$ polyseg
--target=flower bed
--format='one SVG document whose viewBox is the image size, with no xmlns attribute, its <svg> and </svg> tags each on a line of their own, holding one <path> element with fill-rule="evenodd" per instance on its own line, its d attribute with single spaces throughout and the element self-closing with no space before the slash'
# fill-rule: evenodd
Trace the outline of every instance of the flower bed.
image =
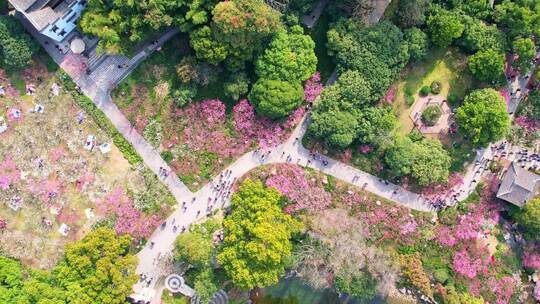
<svg viewBox="0 0 540 304">
<path fill-rule="evenodd" d="M 0 250 L 21 260 L 26 264 L 40 268 L 48 268 L 54 265 L 63 252 L 64 245 L 69 241 L 81 239 L 95 225 L 109 225 L 117 228 L 118 232 L 131 234 L 136 238 L 142 238 L 148 235 L 149 223 L 153 224 L 166 215 L 170 206 L 176 202 L 153 173 L 140 164 L 133 166 L 127 160 L 136 163 L 137 154 L 125 153 L 134 149 L 129 145 L 118 145 L 125 141 L 91 102 L 71 90 L 70 82 L 63 81 L 41 69 L 21 72 L 27 84 L 35 85 L 35 94 L 31 96 L 22 96 L 17 99 L 7 96 L 0 99 L 0 116 L 7 118 L 7 128 L 0 136 L 0 200 L 3 204 L 0 210 L 0 220 L 5 220 L 5 227 L 0 235 Z M 124 194 L 123 204 L 110 212 L 98 212 L 92 217 L 92 210 L 117 191 Z M 104 155 L 97 146 L 90 151 L 84 148 L 88 135 L 93 135 L 98 145 L 102 143 L 111 143 L 111 150 Z M 62 235 L 59 230 L 63 223 L 70 228 L 66 236 Z M 53 83 L 60 84 L 57 97 L 52 91 Z M 43 105 L 43 113 L 34 112 L 36 104 Z M 0 80 L 3 86 L 6 80 Z"/>
<path fill-rule="evenodd" d="M 208 99 L 191 103 L 183 108 L 179 108 L 167 97 L 159 98 L 155 96 L 151 97 L 151 93 L 143 87 L 134 87 L 129 95 L 134 99 L 129 101 L 126 97 L 118 96 L 116 102 L 137 131 L 141 133 L 158 150 L 184 183 L 193 190 L 199 189 L 210 179 L 236 159 L 250 150 L 259 147 L 267 148 L 278 145 L 287 139 L 290 133 L 306 112 L 306 108 L 302 106 L 297 109 L 286 119 L 279 121 L 274 121 L 257 115 L 252 104 L 244 98 L 233 105 L 226 105 L 223 101 L 216 99 Z M 317 72 L 305 85 L 305 100 L 311 103 L 321 92 L 320 76 Z"/>
<path fill-rule="evenodd" d="M 443 299 L 457 292 L 459 297 L 482 297 L 491 303 L 514 303 L 520 295 L 520 286 L 530 283 L 521 279 L 521 258 L 502 238 L 503 231 L 510 229 L 512 223 L 507 223 L 499 216 L 499 212 L 505 205 L 494 197 L 497 180 L 492 179 L 458 206 L 441 211 L 436 218 L 431 214 L 416 212 L 383 200 L 350 185 L 313 171 L 303 169 L 295 165 L 281 164 L 258 168 L 248 174 L 247 178 L 262 180 L 267 186 L 276 188 L 286 199 L 283 211 L 301 216 L 308 228 L 325 210 L 345 208 L 350 215 L 366 225 L 368 231 L 365 235 L 367 242 L 388 253 L 397 261 L 403 259 L 407 261 L 416 255 L 422 263 L 414 271 L 403 265 L 401 284 L 420 290 L 426 295 L 434 294 Z M 540 261 L 535 247 L 529 247 L 523 257 L 523 266 L 530 270 L 538 269 Z M 459 184 L 461 178 L 454 177 L 455 183 Z M 426 283 L 422 277 L 432 281 Z"/>
</svg>

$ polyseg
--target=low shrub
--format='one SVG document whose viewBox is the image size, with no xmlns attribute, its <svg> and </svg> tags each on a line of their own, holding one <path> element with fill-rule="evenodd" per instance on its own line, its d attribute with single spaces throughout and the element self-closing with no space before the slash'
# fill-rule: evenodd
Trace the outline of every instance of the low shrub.
<svg viewBox="0 0 540 304">
<path fill-rule="evenodd" d="M 405 98 L 406 103 L 408 107 L 410 107 L 414 104 L 415 100 L 414 96 L 408 95 L 406 95 Z"/>
<path fill-rule="evenodd" d="M 432 94 L 436 95 L 440 93 L 442 89 L 442 85 L 441 82 L 437 81 L 433 81 L 430 86 L 430 90 Z"/>
<path fill-rule="evenodd" d="M 419 92 L 420 96 L 426 97 L 425 96 L 429 95 L 429 94 L 431 91 L 431 87 L 429 86 L 423 86 L 420 90 Z"/>
<path fill-rule="evenodd" d="M 447 98 L 448 103 L 453 106 L 457 106 L 459 101 L 459 97 L 455 94 L 454 93 L 450 93 Z"/>
<path fill-rule="evenodd" d="M 405 95 L 412 96 L 416 93 L 415 92 L 414 88 L 413 88 L 409 86 L 405 86 L 404 91 Z"/>
<path fill-rule="evenodd" d="M 442 114 L 442 111 L 439 105 L 430 105 L 426 107 L 422 113 L 421 117 L 423 122 L 428 126 L 433 126 L 437 123 L 440 118 Z"/>
<path fill-rule="evenodd" d="M 162 151 L 160 154 L 164 161 L 168 163 L 170 163 L 171 160 L 172 162 L 173 156 L 173 155 L 171 151 Z"/>
</svg>

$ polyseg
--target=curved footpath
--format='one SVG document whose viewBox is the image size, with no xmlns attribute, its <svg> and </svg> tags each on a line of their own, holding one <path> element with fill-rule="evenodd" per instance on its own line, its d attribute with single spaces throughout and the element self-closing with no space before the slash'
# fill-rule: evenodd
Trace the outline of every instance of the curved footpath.
<svg viewBox="0 0 540 304">
<path fill-rule="evenodd" d="M 257 152 L 248 152 L 237 160 L 211 182 L 195 193 L 190 191 L 174 173 L 170 175 L 162 181 L 177 200 L 179 208 L 168 218 L 166 229 L 156 229 L 143 249 L 138 253 L 139 261 L 137 273 L 146 274 L 147 278 L 153 278 L 149 287 L 154 287 L 164 270 L 160 259 L 171 254 L 175 239 L 182 229 L 172 230 L 173 225 L 188 228 L 190 224 L 202 220 L 206 215 L 208 202 L 216 199 L 217 194 L 213 187 L 221 182 L 220 176 L 226 176 L 229 183 L 235 178 L 239 178 L 249 171 L 263 164 L 286 163 L 288 155 L 290 162 L 315 169 L 349 183 L 359 186 L 376 195 L 412 209 L 428 212 L 433 210 L 431 204 L 423 197 L 390 183 L 384 183 L 377 177 L 327 157 L 323 157 L 328 163 L 325 167 L 320 160 L 313 160 L 308 150 L 301 146 L 301 139 L 305 133 L 308 124 L 305 116 L 286 142 L 274 148 Z M 141 135 L 136 132 L 122 113 L 111 100 L 110 93 L 114 86 L 133 71 L 145 58 L 165 42 L 176 34 L 179 30 L 173 29 L 166 32 L 154 43 L 146 45 L 131 59 L 121 56 L 110 56 L 101 63 L 105 67 L 96 70 L 89 75 L 70 75 L 81 89 L 103 112 L 118 130 L 134 147 L 148 167 L 159 177 L 160 168 L 170 169 L 157 152 Z M 36 32 L 32 26 L 26 27 L 59 65 L 63 66 L 65 56 L 56 50 L 46 37 Z M 474 187 L 474 179 L 478 178 L 477 167 L 472 164 L 468 168 L 465 178 L 465 183 L 460 187 L 458 199 L 463 199 Z M 524 92 L 525 82 L 521 79 L 517 79 L 508 85 L 512 93 L 519 87 Z M 229 205 L 229 195 L 223 195 L 213 206 L 219 208 Z M 476 161 L 483 161 L 486 156 L 486 150 L 478 150 Z M 513 95 L 509 109 L 514 109 L 520 99 Z M 115 66 L 125 64 L 129 67 L 121 72 L 115 71 Z M 159 303 L 159 291 L 153 301 Z M 185 202 L 185 208 L 181 207 L 181 202 Z M 265 158 L 261 155 L 269 153 Z"/>
</svg>

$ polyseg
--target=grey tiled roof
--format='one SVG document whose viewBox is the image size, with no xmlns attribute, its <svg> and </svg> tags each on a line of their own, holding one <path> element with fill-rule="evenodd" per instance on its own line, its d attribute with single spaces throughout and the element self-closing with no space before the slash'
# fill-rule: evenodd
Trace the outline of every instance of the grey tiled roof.
<svg viewBox="0 0 540 304">
<path fill-rule="evenodd" d="M 36 28 L 37 30 L 41 30 L 45 28 L 48 24 L 52 24 L 58 19 L 64 16 L 64 14 L 69 10 L 70 4 L 75 0 L 61 0 L 57 6 L 54 9 L 50 6 L 51 0 L 9 0 L 16 9 L 24 14 Z"/>
<path fill-rule="evenodd" d="M 521 207 L 523 207 L 525 203 L 534 197 L 538 189 L 540 182 L 540 176 L 522 168 L 513 162 L 509 169 L 507 171 L 497 193 L 497 197 Z"/>
<path fill-rule="evenodd" d="M 18 10 L 21 11 L 25 11 L 36 2 L 39 0 L 10 0 L 11 4 Z"/>
</svg>

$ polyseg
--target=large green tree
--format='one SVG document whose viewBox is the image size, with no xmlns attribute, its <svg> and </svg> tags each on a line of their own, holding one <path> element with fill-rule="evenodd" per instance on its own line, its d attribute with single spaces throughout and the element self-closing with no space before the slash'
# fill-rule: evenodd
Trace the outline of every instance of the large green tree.
<svg viewBox="0 0 540 304">
<path fill-rule="evenodd" d="M 428 29 L 431 35 L 431 40 L 436 46 L 443 47 L 447 47 L 451 45 L 453 41 L 461 36 L 464 30 L 464 26 L 461 21 L 459 17 L 456 13 L 442 9 L 439 9 L 435 14 L 428 17 L 427 22 Z"/>
<path fill-rule="evenodd" d="M 38 46 L 30 36 L 25 31 L 21 24 L 12 16 L 0 15 L 0 48 L 2 55 L 3 63 L 8 67 L 19 69 L 28 66 L 32 63 L 32 55 L 38 50 Z"/>
<path fill-rule="evenodd" d="M 290 33 L 281 30 L 273 39 L 269 45 L 265 50 L 263 55 L 259 57 L 256 63 L 256 73 L 260 78 L 282 80 L 282 81 L 295 82 L 305 81 L 313 75 L 316 69 L 317 63 L 317 58 L 314 52 L 315 44 L 309 35 L 303 35 L 303 29 L 299 26 L 292 26 Z"/>
<path fill-rule="evenodd" d="M 523 74 L 527 73 L 530 69 L 532 65 L 532 61 L 536 55 L 536 47 L 534 41 L 530 38 L 519 38 L 514 41 L 513 46 L 513 51 L 518 57 L 513 63 L 516 68 Z"/>
<path fill-rule="evenodd" d="M 67 303 L 121 304 L 125 302 L 125 297 L 131 293 L 132 287 L 138 279 L 135 269 L 137 262 L 137 258 L 128 252 L 132 241 L 128 235 L 118 236 L 113 231 L 102 228 L 98 228 L 79 241 L 66 246 L 65 256 L 55 268 L 53 272 L 55 280 L 59 286 L 66 290 Z"/>
<path fill-rule="evenodd" d="M 301 224 L 289 215 L 283 213 L 280 207 L 281 196 L 278 191 L 272 188 L 265 188 L 261 182 L 247 180 L 240 185 L 238 192 L 232 195 L 231 204 L 231 213 L 224 221 L 224 240 L 217 258 L 218 262 L 237 287 L 248 289 L 269 286 L 277 283 L 279 278 L 284 274 L 287 260 L 291 255 L 292 251 L 291 237 L 301 230 Z"/>
<path fill-rule="evenodd" d="M 288 82 L 279 80 L 263 79 L 259 79 L 254 85 L 249 95 L 249 99 L 255 106 L 258 114 L 274 119 L 282 118 L 288 115 L 302 103 L 304 94 L 301 84 L 297 82 Z"/>
<path fill-rule="evenodd" d="M 422 31 L 418 28 L 414 27 L 405 31 L 405 39 L 407 39 L 410 56 L 412 61 L 418 61 L 422 60 L 426 56 L 429 45 L 429 41 L 427 35 Z"/>
<path fill-rule="evenodd" d="M 505 27 L 511 39 L 519 37 L 529 37 L 531 34 L 540 35 L 540 7 L 536 1 L 531 1 L 527 0 L 517 1 L 504 0 L 503 2 L 495 6 L 495 20 L 499 26 Z"/>
<path fill-rule="evenodd" d="M 496 25 L 488 25 L 480 20 L 466 16 L 462 16 L 462 19 L 465 26 L 462 37 L 456 43 L 463 48 L 467 52 L 471 54 L 480 51 L 491 49 L 501 52 L 505 52 L 507 47 L 506 37 L 504 33 L 497 28 Z"/>
<path fill-rule="evenodd" d="M 321 95 L 312 112 L 311 123 L 308 128 L 310 134 L 323 140 L 327 145 L 339 148 L 345 148 L 355 142 L 377 145 L 383 144 L 396 125 L 396 120 L 389 108 L 372 106 L 373 101 L 369 82 L 364 79 L 360 72 L 350 70 L 343 73 L 335 84 L 325 89 Z"/>
<path fill-rule="evenodd" d="M 393 145 L 386 150 L 384 160 L 393 175 L 398 176 L 402 176 L 409 175 L 416 179 L 419 185 L 424 186 L 434 183 L 443 183 L 447 181 L 449 174 L 449 170 L 451 163 L 451 159 L 448 153 L 442 146 L 438 140 L 424 139 L 414 143 L 409 137 L 401 137 L 396 139 Z"/>
<path fill-rule="evenodd" d="M 363 28 L 353 21 L 349 19 L 341 19 L 333 25 L 333 27 L 327 33 L 329 53 L 334 57 L 340 71 L 341 72 L 348 70 L 357 70 L 370 84 L 372 100 L 379 100 L 386 92 L 389 86 L 409 60 L 408 42 L 404 39 L 403 34 L 399 28 L 391 23 L 387 22 L 382 22 L 369 27 Z"/>
<path fill-rule="evenodd" d="M 136 258 L 128 252 L 132 239 L 128 236 L 117 236 L 114 231 L 103 228 L 99 228 L 78 241 L 67 245 L 64 257 L 54 269 L 50 272 L 26 269 L 17 261 L 0 256 L 0 303 L 13 304 L 24 304 L 28 303 L 45 304 L 76 304 L 89 303 L 104 304 L 125 303 L 125 298 L 131 293 L 131 289 L 138 277 L 135 272 Z"/>
<path fill-rule="evenodd" d="M 399 25 L 404 28 L 407 28 L 415 26 L 420 26 L 424 24 L 425 20 L 425 15 L 428 8 L 430 4 L 431 0 L 401 0 L 398 2 L 399 8 L 397 13 Z"/>
<path fill-rule="evenodd" d="M 219 2 L 212 11 L 212 23 L 215 30 L 214 35 L 215 39 L 227 46 L 228 53 L 236 59 L 242 61 L 251 61 L 254 57 L 256 53 L 262 51 L 263 47 L 268 40 L 283 27 L 280 18 L 280 13 L 270 7 L 261 0 L 232 0 Z"/>
<path fill-rule="evenodd" d="M 479 146 L 485 146 L 489 143 L 503 138 L 510 128 L 510 120 L 507 111 L 505 102 L 503 98 L 498 92 L 490 88 L 485 89 L 476 90 L 465 97 L 464 104 L 458 108 L 455 117 L 459 127 L 470 139 L 473 144 Z"/>
<path fill-rule="evenodd" d="M 476 77 L 479 80 L 483 82 L 495 84 L 498 83 L 504 79 L 504 74 L 505 62 L 504 54 L 494 50 L 488 49 L 489 50 L 480 51 L 473 55 L 469 57 L 468 62 L 469 69 L 472 75 Z"/>
<path fill-rule="evenodd" d="M 533 236 L 538 239 L 540 239 L 540 199 L 533 199 L 525 204 L 523 208 L 517 215 L 517 221 L 525 228 L 529 235 Z"/>
</svg>

